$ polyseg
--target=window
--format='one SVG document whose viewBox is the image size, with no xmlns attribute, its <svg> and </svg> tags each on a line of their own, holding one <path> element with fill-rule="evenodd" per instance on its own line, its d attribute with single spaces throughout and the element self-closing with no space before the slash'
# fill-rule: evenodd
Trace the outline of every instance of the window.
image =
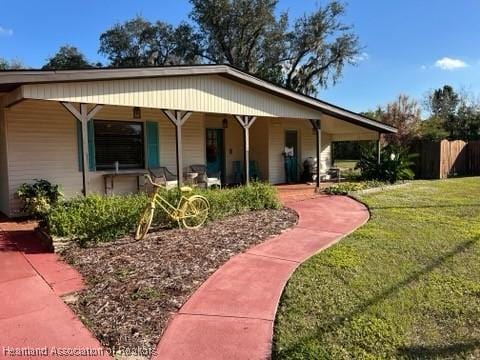
<svg viewBox="0 0 480 360">
<path fill-rule="evenodd" d="M 115 121 L 94 120 L 95 165 L 97 170 L 110 170 L 115 168 L 115 162 L 118 161 L 120 169 L 133 169 L 144 168 L 144 134 L 143 123 L 137 122 Z"/>
</svg>

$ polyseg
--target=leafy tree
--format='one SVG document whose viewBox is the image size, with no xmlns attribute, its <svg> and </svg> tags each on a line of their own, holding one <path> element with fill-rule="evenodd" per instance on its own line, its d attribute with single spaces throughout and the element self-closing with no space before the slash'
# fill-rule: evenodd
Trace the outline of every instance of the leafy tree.
<svg viewBox="0 0 480 360">
<path fill-rule="evenodd" d="M 431 111 L 432 117 L 438 119 L 438 121 L 442 123 L 444 129 L 449 133 L 451 138 L 453 139 L 457 120 L 456 113 L 461 101 L 460 97 L 450 85 L 444 85 L 443 88 L 436 89 L 427 97 L 427 108 Z"/>
<path fill-rule="evenodd" d="M 432 115 L 445 121 L 450 116 L 455 114 L 458 106 L 460 103 L 460 96 L 456 93 L 452 87 L 448 85 L 444 85 L 443 88 L 435 89 L 428 97 L 427 102 L 427 106 L 431 111 Z"/>
<path fill-rule="evenodd" d="M 433 91 L 427 96 L 426 105 L 431 114 L 430 118 L 425 123 L 422 130 L 424 137 L 429 138 L 443 138 L 467 140 L 472 140 L 480 138 L 480 106 L 476 102 L 472 100 L 464 93 L 456 92 L 449 84 Z"/>
<path fill-rule="evenodd" d="M 200 52 L 198 49 L 199 38 L 190 25 L 182 23 L 176 28 L 171 25 L 161 22 L 152 23 L 140 17 L 137 17 L 122 24 L 117 24 L 105 32 L 100 37 L 100 53 L 106 55 L 114 67 L 133 67 L 166 65 L 183 64 L 191 64 L 199 61 L 198 53 Z"/>
<path fill-rule="evenodd" d="M 340 77 L 346 63 L 355 63 L 360 51 L 358 39 L 351 27 L 342 23 L 341 19 L 345 12 L 345 6 L 337 1 L 332 1 L 324 7 L 320 7 L 311 14 L 305 15 L 296 20 L 290 28 L 287 13 L 276 16 L 275 11 L 278 0 L 191 0 L 193 7 L 191 17 L 197 24 L 202 34 L 203 56 L 213 63 L 228 63 L 241 69 L 305 94 L 315 94 L 318 86 L 325 88 L 331 83 L 335 84 Z"/>
<path fill-rule="evenodd" d="M 398 131 L 394 134 L 384 135 L 384 139 L 389 143 L 399 146 L 408 146 L 412 140 L 419 136 L 421 127 L 421 111 L 420 107 L 416 101 L 408 96 L 402 94 L 398 96 L 396 100 L 388 104 L 384 107 L 379 107 L 373 111 L 364 112 L 363 114 L 374 119 L 381 121 L 389 125 L 396 127 Z"/>
<path fill-rule="evenodd" d="M 201 43 L 202 55 L 207 61 L 215 63 L 227 63 L 243 70 L 277 82 L 282 80 L 282 62 L 286 57 L 286 51 L 284 47 L 288 22 L 287 13 L 280 14 L 278 20 L 274 13 L 278 0 L 191 0 L 193 8 L 190 16 L 195 22 L 201 35 Z"/>
<path fill-rule="evenodd" d="M 428 140 L 441 140 L 447 138 L 449 134 L 445 129 L 443 125 L 444 125 L 443 121 L 439 118 L 435 117 L 429 117 L 431 118 L 421 121 L 420 132 L 422 138 Z"/>
<path fill-rule="evenodd" d="M 23 69 L 27 68 L 25 66 L 20 60 L 16 59 L 9 60 L 2 58 L 0 58 L 0 70 L 14 70 Z"/>
<path fill-rule="evenodd" d="M 56 54 L 51 57 L 47 59 L 47 63 L 41 69 L 50 70 L 75 69 L 80 69 L 91 68 L 94 66 L 88 62 L 84 54 L 79 51 L 76 47 L 69 45 L 65 45 L 60 47 Z"/>
<path fill-rule="evenodd" d="M 381 121 L 382 121 L 382 117 L 384 116 L 384 109 L 380 106 L 376 106 L 378 107 L 374 110 L 369 110 L 364 112 L 360 112 L 360 114 L 374 120 Z"/>
<path fill-rule="evenodd" d="M 393 102 L 388 104 L 382 117 L 382 121 L 397 128 L 397 134 L 387 135 L 389 142 L 397 145 L 406 146 L 415 138 L 418 137 L 420 128 L 421 116 L 421 109 L 416 100 L 411 98 L 407 95 L 399 95 L 397 99 Z"/>
<path fill-rule="evenodd" d="M 469 140 L 476 140 L 480 139 L 480 108 L 477 104 L 473 103 L 469 103 L 466 101 L 462 101 L 458 108 L 457 113 L 455 117 L 455 122 L 447 123 L 447 128 L 450 132 L 452 138 L 456 139 Z"/>
<path fill-rule="evenodd" d="M 326 88 L 329 84 L 335 84 L 341 76 L 345 65 L 357 61 L 360 50 L 359 42 L 351 27 L 341 22 L 347 8 L 338 1 L 334 0 L 310 14 L 306 14 L 290 23 L 287 13 L 276 14 L 277 0 L 190 0 L 193 7 L 190 17 L 195 24 L 182 23 L 177 27 L 161 22 L 152 23 L 140 17 L 115 25 L 100 36 L 100 53 L 106 55 L 113 67 L 155 66 L 164 65 L 201 63 L 226 63 L 265 79 L 306 94 L 315 94 L 318 87 Z"/>
<path fill-rule="evenodd" d="M 303 16 L 296 21 L 292 31 L 285 36 L 290 40 L 286 43 L 287 61 L 285 66 L 288 71 L 285 81 L 286 87 L 308 94 L 315 94 L 317 85 L 325 89 L 330 83 L 335 84 L 341 76 L 345 63 L 355 64 L 360 51 L 359 41 L 357 36 L 352 31 L 352 27 L 343 23 L 341 19 L 347 10 L 340 1 L 332 1 L 324 7 L 320 7 L 314 13 Z"/>
<path fill-rule="evenodd" d="M 360 141 L 348 141 L 332 142 L 332 157 L 334 161 L 341 160 L 354 160 L 359 159 L 364 147 L 369 146 L 375 149 L 376 142 L 368 140 L 364 140 Z"/>
</svg>

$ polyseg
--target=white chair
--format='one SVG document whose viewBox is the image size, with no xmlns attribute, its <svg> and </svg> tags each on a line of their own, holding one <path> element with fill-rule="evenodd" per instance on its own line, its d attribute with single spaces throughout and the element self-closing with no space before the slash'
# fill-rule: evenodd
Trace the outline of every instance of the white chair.
<svg viewBox="0 0 480 360">
<path fill-rule="evenodd" d="M 222 187 L 221 178 L 221 174 L 220 172 L 210 173 L 207 172 L 207 167 L 204 165 L 191 165 L 190 168 L 194 173 L 198 173 L 198 175 L 195 179 L 197 184 L 202 185 L 203 185 L 207 188 L 214 186 Z"/>
</svg>

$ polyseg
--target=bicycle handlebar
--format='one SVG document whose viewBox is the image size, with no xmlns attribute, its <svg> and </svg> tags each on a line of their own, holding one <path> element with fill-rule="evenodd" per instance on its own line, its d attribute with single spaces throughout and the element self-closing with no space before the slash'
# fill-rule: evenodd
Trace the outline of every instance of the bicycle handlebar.
<svg viewBox="0 0 480 360">
<path fill-rule="evenodd" d="M 150 174 L 147 173 L 143 175 L 145 176 L 145 177 L 152 186 L 157 187 L 161 187 L 163 186 L 159 184 L 155 182 L 154 182 Z"/>
</svg>

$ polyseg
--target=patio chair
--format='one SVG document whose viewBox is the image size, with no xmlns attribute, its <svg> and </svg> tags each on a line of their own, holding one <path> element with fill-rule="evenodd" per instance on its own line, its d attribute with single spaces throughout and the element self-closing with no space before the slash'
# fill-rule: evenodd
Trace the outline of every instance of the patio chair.
<svg viewBox="0 0 480 360">
<path fill-rule="evenodd" d="M 168 189 L 175 188 L 178 184 L 178 176 L 171 172 L 165 167 L 159 167 L 157 168 L 149 168 L 148 170 L 154 182 L 158 183 L 164 186 Z"/>
<path fill-rule="evenodd" d="M 327 170 L 327 175 L 329 175 L 330 180 L 339 182 L 346 179 L 343 177 L 341 177 L 341 172 L 340 168 L 333 167 Z"/>
<path fill-rule="evenodd" d="M 212 186 L 216 186 L 220 187 L 222 186 L 221 179 L 221 171 L 215 172 L 208 172 L 206 165 L 198 164 L 196 165 L 191 165 L 190 168 L 191 171 L 199 174 L 196 178 L 196 183 L 204 186 L 208 188 Z"/>
<path fill-rule="evenodd" d="M 242 165 L 241 161 L 236 160 L 232 162 L 233 172 L 233 183 L 236 184 L 241 184 L 243 180 L 243 172 Z"/>
<path fill-rule="evenodd" d="M 346 179 L 345 177 L 341 177 L 340 169 L 338 168 L 329 168 L 328 170 L 324 171 L 321 172 L 320 176 L 320 180 L 322 181 L 339 182 Z"/>
<path fill-rule="evenodd" d="M 259 180 L 261 176 L 260 173 L 258 163 L 256 160 L 250 160 L 249 163 L 249 175 L 251 180 L 259 181 L 257 180 Z"/>
</svg>

